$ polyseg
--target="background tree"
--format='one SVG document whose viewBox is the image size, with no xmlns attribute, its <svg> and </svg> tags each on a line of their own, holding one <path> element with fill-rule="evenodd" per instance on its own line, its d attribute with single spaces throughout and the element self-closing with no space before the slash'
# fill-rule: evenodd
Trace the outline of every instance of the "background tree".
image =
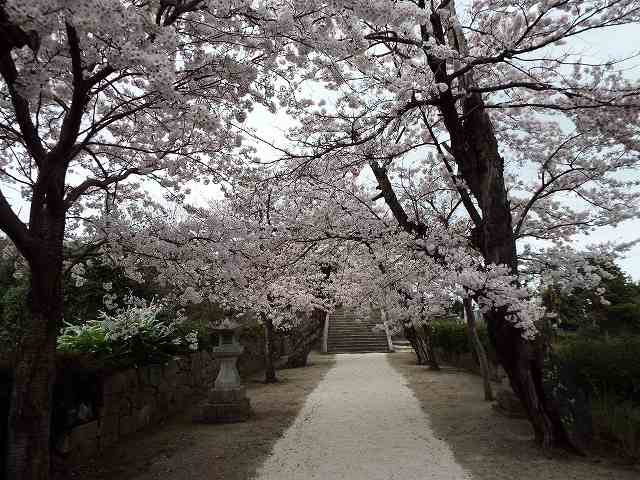
<svg viewBox="0 0 640 480">
<path fill-rule="evenodd" d="M 560 288 L 552 286 L 546 288 L 543 292 L 543 297 L 548 309 L 557 315 L 557 324 L 561 329 L 570 330 L 582 329 L 600 333 L 634 333 L 640 331 L 640 287 L 621 271 L 617 265 L 608 259 L 591 259 L 591 264 L 597 265 L 600 272 L 604 272 L 600 283 L 592 288 L 575 288 L 568 292 Z"/>
</svg>

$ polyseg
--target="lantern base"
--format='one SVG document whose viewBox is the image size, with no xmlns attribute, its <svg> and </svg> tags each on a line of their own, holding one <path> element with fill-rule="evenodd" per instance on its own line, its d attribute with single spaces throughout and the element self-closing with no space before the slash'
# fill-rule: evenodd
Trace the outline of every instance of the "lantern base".
<svg viewBox="0 0 640 480">
<path fill-rule="evenodd" d="M 212 390 L 207 401 L 201 406 L 194 417 L 194 421 L 201 423 L 228 423 L 243 422 L 249 419 L 253 413 L 244 388 L 228 390 Z"/>
</svg>

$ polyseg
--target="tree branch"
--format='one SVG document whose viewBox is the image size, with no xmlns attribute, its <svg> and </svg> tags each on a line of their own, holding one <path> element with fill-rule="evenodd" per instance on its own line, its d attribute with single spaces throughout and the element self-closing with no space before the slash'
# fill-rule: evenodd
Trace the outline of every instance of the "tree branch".
<svg viewBox="0 0 640 480">
<path fill-rule="evenodd" d="M 138 174 L 139 175 L 149 173 L 157 169 L 133 168 L 129 168 L 118 174 L 112 175 L 107 177 L 103 180 L 92 178 L 87 179 L 77 186 L 69 190 L 64 201 L 65 205 L 65 209 L 69 209 L 78 198 L 84 194 L 91 188 L 106 189 L 113 184 L 127 179 L 129 176 Z"/>
<path fill-rule="evenodd" d="M 18 123 L 25 147 L 38 166 L 41 167 L 45 161 L 46 153 L 32 119 L 28 101 L 16 91 L 15 84 L 18 74 L 10 52 L 0 55 L 0 72 L 6 84 L 16 116 L 16 122 Z"/>
<path fill-rule="evenodd" d="M 59 139 L 49 156 L 56 161 L 60 161 L 68 164 L 71 160 L 71 153 L 79 132 L 84 109 L 88 101 L 88 88 L 83 76 L 83 70 L 81 60 L 81 55 L 80 44 L 76 29 L 71 24 L 66 23 L 67 40 L 71 57 L 73 80 L 73 93 L 70 107 L 66 113 L 61 127 Z"/>
<path fill-rule="evenodd" d="M 8 202 L 2 191 L 0 189 L 0 230 L 7 234 L 16 247 L 24 257 L 28 260 L 32 258 L 34 240 L 27 228 L 15 213 Z"/>
</svg>

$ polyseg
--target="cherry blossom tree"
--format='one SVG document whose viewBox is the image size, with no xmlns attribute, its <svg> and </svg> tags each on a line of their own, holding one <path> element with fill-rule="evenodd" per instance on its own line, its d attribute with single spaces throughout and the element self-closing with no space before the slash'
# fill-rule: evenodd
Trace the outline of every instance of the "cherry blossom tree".
<svg viewBox="0 0 640 480">
<path fill-rule="evenodd" d="M 186 183 L 191 180 L 214 181 L 238 171 L 238 160 L 251 155 L 251 148 L 244 148 L 231 123 L 242 121 L 257 102 L 271 109 L 272 73 L 279 69 L 274 60 L 282 45 L 253 21 L 249 2 L 189 0 L 140 2 L 115 0 L 39 1 L 24 2 L 4 0 L 0 3 L 1 52 L 0 143 L 0 229 L 11 239 L 28 265 L 30 284 L 30 316 L 23 339 L 17 348 L 9 426 L 8 478 L 21 479 L 46 479 L 49 471 L 49 416 L 56 338 L 62 324 L 62 278 L 65 236 L 77 231 L 91 211 L 111 208 L 124 199 L 143 201 L 136 178 L 142 176 L 155 180 L 168 195 L 177 198 L 188 193 Z M 24 223 L 19 212 L 26 201 L 29 219 Z"/>
<path fill-rule="evenodd" d="M 264 337 L 265 379 L 268 383 L 277 381 L 274 363 L 274 338 L 276 333 L 296 332 L 307 322 L 320 327 L 325 314 L 333 308 L 334 284 L 330 279 L 332 255 L 323 239 L 313 239 L 302 233 L 310 223 L 304 201 L 276 183 L 256 180 L 225 188 L 225 198 L 211 203 L 206 209 L 186 206 L 183 218 L 174 218 L 161 208 L 155 215 L 149 215 L 133 232 L 122 227 L 131 223 L 127 216 L 110 219 L 104 230 L 110 242 L 109 255 L 118 259 L 131 277 L 140 277 L 140 270 L 151 269 L 156 272 L 154 280 L 173 293 L 181 303 L 198 303 L 205 301 L 215 304 L 240 319 L 257 320 L 263 327 Z"/>
<path fill-rule="evenodd" d="M 517 286 L 520 269 L 515 241 L 529 237 L 551 240 L 558 244 L 597 226 L 612 225 L 638 216 L 638 185 L 631 173 L 638 167 L 638 82 L 627 77 L 614 59 L 602 61 L 580 56 L 573 47 L 575 40 L 617 26 L 639 22 L 640 6 L 633 0 L 605 2 L 480 0 L 458 10 L 452 0 L 433 3 L 417 0 L 413 2 L 292 2 L 289 16 L 297 27 L 300 52 L 308 58 L 304 78 L 321 80 L 331 92 L 330 105 L 287 93 L 282 99 L 301 124 L 290 133 L 303 149 L 290 155 L 292 168 L 303 169 L 315 161 L 338 173 L 370 166 L 383 198 L 401 227 L 416 238 L 425 237 L 431 226 L 414 217 L 398 199 L 392 178 L 401 159 L 411 158 L 419 165 L 439 165 L 459 193 L 461 210 L 472 222 L 471 245 L 484 257 L 484 268 L 504 268 Z M 546 447 L 559 443 L 581 449 L 585 442 L 558 413 L 563 398 L 550 398 L 543 376 L 548 347 L 521 329 L 531 323 L 512 311 L 509 303 L 497 303 L 484 313 L 493 343 L 513 387 L 528 412 L 538 440 Z M 303 9 L 315 9 L 313 16 L 302 14 Z"/>
</svg>

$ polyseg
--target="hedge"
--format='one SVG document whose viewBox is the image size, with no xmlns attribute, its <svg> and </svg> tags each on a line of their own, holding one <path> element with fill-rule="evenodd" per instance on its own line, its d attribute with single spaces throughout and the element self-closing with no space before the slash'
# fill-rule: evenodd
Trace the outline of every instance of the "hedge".
<svg viewBox="0 0 640 480">
<path fill-rule="evenodd" d="M 640 403 L 640 335 L 621 337 L 597 337 L 573 336 L 561 337 L 553 343 L 560 360 L 566 362 L 579 374 L 579 383 L 583 384 L 592 395 L 597 396 L 613 394 L 621 398 Z M 473 353 L 468 337 L 466 324 L 462 322 L 437 320 L 433 322 L 433 345 L 447 353 L 456 355 Z M 485 324 L 480 324 L 477 328 L 480 338 L 490 357 L 494 359 Z"/>
<path fill-rule="evenodd" d="M 460 321 L 450 320 L 437 320 L 432 322 L 433 330 L 432 340 L 435 347 L 443 350 L 447 353 L 457 355 L 471 353 L 475 355 L 469 340 L 466 323 Z M 481 341 L 491 359 L 495 358 L 493 354 L 493 349 L 490 343 L 487 330 L 485 324 L 479 324 L 476 328 Z"/>
<path fill-rule="evenodd" d="M 576 383 L 584 388 L 591 396 L 592 413 L 596 430 L 602 438 L 610 439 L 624 456 L 634 460 L 640 460 L 640 336 L 614 337 L 591 337 L 580 335 L 572 335 L 557 338 L 553 345 L 559 361 L 565 365 L 566 369 L 577 373 Z M 465 354 L 471 352 L 466 324 L 458 321 L 433 321 L 433 342 L 435 347 L 443 350 L 448 354 Z M 478 325 L 478 333 L 491 358 L 493 351 L 489 345 L 487 331 L 485 325 Z"/>
<path fill-rule="evenodd" d="M 640 336 L 592 338 L 575 336 L 577 337 L 560 338 L 556 343 L 556 349 L 560 357 L 574 367 L 578 373 L 581 381 L 595 397 L 611 394 L 640 403 Z"/>
</svg>

